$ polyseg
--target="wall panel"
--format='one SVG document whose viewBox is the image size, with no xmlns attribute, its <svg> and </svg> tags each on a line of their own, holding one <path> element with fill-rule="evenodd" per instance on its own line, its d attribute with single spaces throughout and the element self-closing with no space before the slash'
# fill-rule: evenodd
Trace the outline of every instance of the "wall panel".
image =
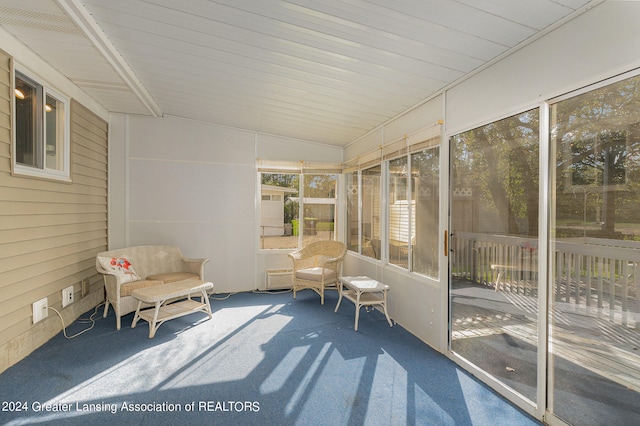
<svg viewBox="0 0 640 426">
<path fill-rule="evenodd" d="M 320 163 L 340 163 L 342 160 L 342 148 L 335 146 L 327 145 L 294 139 L 261 134 L 257 134 L 257 143 L 256 152 L 258 158 L 265 160 L 286 161 L 302 161 Z"/>
<path fill-rule="evenodd" d="M 362 155 L 380 148 L 383 144 L 384 140 L 384 131 L 382 125 L 380 127 L 351 143 L 345 147 L 343 157 L 345 161 L 356 159 L 360 155 Z"/>
<path fill-rule="evenodd" d="M 429 127 L 443 120 L 443 96 L 439 95 L 419 106 L 400 115 L 394 119 L 380 126 L 376 129 L 345 147 L 344 152 L 344 161 L 348 162 L 360 156 L 368 153 L 374 151 L 384 145 L 388 145 L 401 139 L 406 136 L 425 128 Z"/>
<path fill-rule="evenodd" d="M 548 34 L 448 90 L 446 96 L 446 117 L 447 133 L 455 133 L 528 109 L 537 102 L 551 98 L 639 66 L 637 46 L 640 35 L 640 2 L 613 1 L 601 4 Z"/>
<path fill-rule="evenodd" d="M 444 118 L 443 113 L 442 102 L 443 96 L 439 95 L 412 110 L 398 117 L 384 126 L 384 143 L 388 144 L 416 131 L 433 125 Z"/>
<path fill-rule="evenodd" d="M 123 246 L 154 244 L 178 245 L 187 257 L 210 258 L 205 267 L 205 278 L 213 282 L 215 292 L 254 290 L 256 232 L 255 217 L 256 187 L 256 157 L 255 153 L 256 135 L 251 132 L 174 117 L 158 119 L 133 116 L 115 116 L 112 125 L 119 136 L 117 143 L 126 145 L 112 147 L 119 153 L 127 154 L 125 180 L 119 188 L 111 188 L 125 197 L 125 202 L 120 204 L 124 209 L 125 229 Z"/>
<path fill-rule="evenodd" d="M 129 147 L 130 158 L 163 159 L 173 161 L 199 161 L 238 164 L 254 164 L 255 148 L 255 141 L 253 132 L 216 125 L 175 117 L 168 116 L 164 118 L 138 117 L 130 120 L 129 129 L 129 140 L 132 142 Z"/>
</svg>

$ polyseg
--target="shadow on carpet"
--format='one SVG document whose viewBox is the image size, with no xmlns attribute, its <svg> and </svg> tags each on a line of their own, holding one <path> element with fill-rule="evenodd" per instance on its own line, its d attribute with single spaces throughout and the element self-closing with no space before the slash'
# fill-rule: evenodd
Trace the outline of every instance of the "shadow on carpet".
<svg viewBox="0 0 640 426">
<path fill-rule="evenodd" d="M 380 312 L 362 310 L 358 333 L 353 330 L 354 304 L 343 303 L 337 313 L 333 312 L 338 297 L 330 291 L 323 306 L 315 293 L 304 291 L 293 301 L 291 293 L 239 293 L 222 300 L 212 300 L 213 318 L 197 313 L 166 322 L 159 329 L 155 338 L 149 340 L 147 322 L 130 329 L 133 314 L 123 317 L 122 330 L 116 331 L 113 313 L 103 319 L 100 311 L 93 329 L 73 339 L 66 339 L 61 333 L 23 360 L 0 375 L 0 400 L 7 409 L 0 413 L 2 425 L 43 424 L 108 424 L 165 425 L 184 424 L 250 425 L 258 424 L 301 425 L 533 425 L 537 422 L 398 325 L 390 327 Z M 71 335 L 88 326 L 77 321 L 68 328 L 67 334 Z"/>
</svg>

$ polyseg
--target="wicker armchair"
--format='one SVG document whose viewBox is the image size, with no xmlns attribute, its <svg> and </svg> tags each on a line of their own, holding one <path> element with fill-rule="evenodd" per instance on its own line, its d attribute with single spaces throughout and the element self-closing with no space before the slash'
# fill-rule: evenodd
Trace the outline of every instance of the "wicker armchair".
<svg viewBox="0 0 640 426">
<path fill-rule="evenodd" d="M 293 261 L 293 297 L 296 298 L 296 292 L 305 289 L 311 289 L 320 295 L 321 299 L 321 304 L 324 304 L 324 292 L 325 288 L 333 288 L 337 289 L 338 280 L 343 260 L 347 250 L 346 245 L 342 242 L 326 240 L 328 241 L 318 241 L 310 244 L 303 248 L 289 254 Z"/>
</svg>

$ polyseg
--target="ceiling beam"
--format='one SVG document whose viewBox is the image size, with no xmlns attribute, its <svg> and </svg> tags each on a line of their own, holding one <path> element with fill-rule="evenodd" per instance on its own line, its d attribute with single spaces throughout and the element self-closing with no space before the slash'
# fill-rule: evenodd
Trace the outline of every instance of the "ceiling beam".
<svg viewBox="0 0 640 426">
<path fill-rule="evenodd" d="M 120 76 L 128 87 L 133 91 L 136 96 L 154 117 L 161 117 L 163 114 L 160 107 L 129 66 L 106 36 L 103 31 L 79 0 L 55 0 L 59 5 L 70 18 L 86 36 L 100 53 L 107 60 Z"/>
</svg>

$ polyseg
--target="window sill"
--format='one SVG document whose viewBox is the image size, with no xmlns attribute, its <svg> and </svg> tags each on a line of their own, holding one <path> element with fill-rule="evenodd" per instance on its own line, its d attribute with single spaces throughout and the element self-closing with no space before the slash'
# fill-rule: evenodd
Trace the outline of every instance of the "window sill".
<svg viewBox="0 0 640 426">
<path fill-rule="evenodd" d="M 12 174 L 13 176 L 22 177 L 27 177 L 40 179 L 47 180 L 51 180 L 66 183 L 70 183 L 72 182 L 70 174 L 58 171 L 53 171 L 40 169 L 19 165 L 15 165 Z"/>
</svg>

